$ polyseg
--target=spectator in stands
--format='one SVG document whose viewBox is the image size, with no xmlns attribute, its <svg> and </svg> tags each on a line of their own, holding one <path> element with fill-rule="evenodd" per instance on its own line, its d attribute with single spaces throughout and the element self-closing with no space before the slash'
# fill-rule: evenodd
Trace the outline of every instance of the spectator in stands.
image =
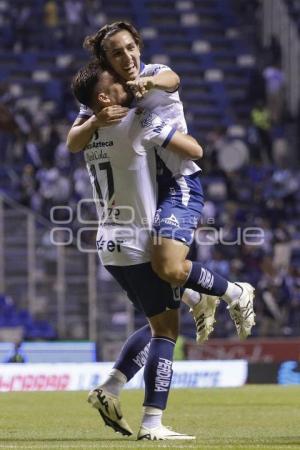
<svg viewBox="0 0 300 450">
<path fill-rule="evenodd" d="M 284 103 L 284 98 L 285 76 L 278 62 L 268 66 L 264 69 L 263 74 L 265 81 L 266 85 L 266 89 L 267 105 L 269 111 L 270 117 L 272 123 L 277 125 L 281 122 L 283 117 Z"/>
<path fill-rule="evenodd" d="M 67 41 L 68 47 L 79 47 L 81 40 L 81 34 L 77 31 L 81 28 L 83 20 L 83 9 L 84 5 L 82 0 L 65 0 L 64 4 L 67 29 Z"/>
<path fill-rule="evenodd" d="M 60 142 L 55 149 L 54 154 L 54 165 L 60 169 L 61 170 L 68 169 L 71 165 L 70 157 L 70 153 L 67 148 L 65 142 Z"/>
<path fill-rule="evenodd" d="M 33 16 L 32 13 L 33 5 L 27 4 L 16 4 L 10 6 L 11 10 L 10 12 L 11 16 L 11 20 L 15 22 L 15 33 L 13 45 L 15 50 L 19 52 L 29 49 L 31 45 L 32 22 L 31 21 Z"/>
<path fill-rule="evenodd" d="M 17 342 L 14 347 L 14 351 L 13 355 L 8 358 L 6 362 L 9 363 L 25 363 L 26 361 L 25 357 L 22 353 L 21 350 L 22 342 Z"/>
<path fill-rule="evenodd" d="M 45 3 L 44 8 L 44 23 L 47 28 L 55 28 L 59 25 L 59 21 L 58 6 L 56 1 L 54 0 L 49 0 Z"/>
<path fill-rule="evenodd" d="M 30 164 L 26 164 L 23 169 L 21 176 L 20 183 L 20 200 L 19 198 L 20 203 L 36 211 L 40 209 L 40 201 L 38 204 L 36 203 L 37 189 L 37 182 L 35 176 L 35 172 L 34 167 Z"/>
<path fill-rule="evenodd" d="M 85 4 L 86 18 L 89 31 L 90 30 L 96 29 L 104 25 L 107 21 L 106 15 L 100 10 L 99 9 L 99 4 L 97 0 L 86 0 Z"/>
<path fill-rule="evenodd" d="M 0 131 L 9 132 L 7 133 L 12 133 L 16 131 L 18 127 L 12 114 L 9 110 L 4 104 L 0 103 Z"/>
<path fill-rule="evenodd" d="M 260 145 L 264 150 L 265 162 L 272 162 L 272 143 L 270 134 L 271 126 L 271 119 L 269 110 L 265 107 L 262 101 L 258 101 L 254 107 L 251 112 L 251 119 L 257 133 L 258 137 L 258 141 Z"/>
<path fill-rule="evenodd" d="M 58 169 L 54 167 L 48 166 L 48 168 L 44 168 L 37 170 L 36 177 L 39 183 L 39 193 L 42 199 L 43 213 L 46 217 L 50 217 L 50 210 L 52 206 L 57 205 L 66 205 L 70 202 L 71 187 L 71 183 L 69 178 L 61 173 Z"/>
</svg>

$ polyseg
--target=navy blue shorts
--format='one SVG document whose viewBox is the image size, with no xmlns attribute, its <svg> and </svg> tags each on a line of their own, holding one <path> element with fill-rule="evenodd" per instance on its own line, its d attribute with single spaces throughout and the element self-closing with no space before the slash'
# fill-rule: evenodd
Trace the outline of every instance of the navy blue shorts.
<svg viewBox="0 0 300 450">
<path fill-rule="evenodd" d="M 179 288 L 172 288 L 170 284 L 160 279 L 153 270 L 150 263 L 145 263 L 141 264 L 128 266 L 118 266 L 106 265 L 105 267 L 127 293 L 129 299 L 138 310 L 146 315 L 147 318 L 161 313 L 169 309 L 178 309 L 180 305 L 181 295 Z"/>
<path fill-rule="evenodd" d="M 203 191 L 200 179 L 199 172 L 189 176 L 182 176 L 178 178 L 172 178 L 166 187 L 159 186 L 159 194 L 158 207 L 154 219 L 153 230 L 154 244 L 157 240 L 158 236 L 174 239 L 182 242 L 190 247 L 194 237 L 194 233 L 201 218 L 203 208 L 204 204 Z"/>
</svg>

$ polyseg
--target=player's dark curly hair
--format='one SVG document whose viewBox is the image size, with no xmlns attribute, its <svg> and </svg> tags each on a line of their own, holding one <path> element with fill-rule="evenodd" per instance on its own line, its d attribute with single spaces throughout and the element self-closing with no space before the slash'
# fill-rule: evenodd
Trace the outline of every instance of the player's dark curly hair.
<svg viewBox="0 0 300 450">
<path fill-rule="evenodd" d="M 95 87 L 99 80 L 103 72 L 98 60 L 94 60 L 89 63 L 80 69 L 72 79 L 71 88 L 74 95 L 77 100 L 81 103 L 87 106 L 92 109 Z"/>
<path fill-rule="evenodd" d="M 90 51 L 94 57 L 96 57 L 99 62 L 104 69 L 109 69 L 110 67 L 106 57 L 105 47 L 105 43 L 107 39 L 118 32 L 126 30 L 132 35 L 133 39 L 137 46 L 141 49 L 143 44 L 141 36 L 134 26 L 127 22 L 119 21 L 104 26 L 94 34 L 86 37 L 84 41 L 83 47 Z"/>
</svg>

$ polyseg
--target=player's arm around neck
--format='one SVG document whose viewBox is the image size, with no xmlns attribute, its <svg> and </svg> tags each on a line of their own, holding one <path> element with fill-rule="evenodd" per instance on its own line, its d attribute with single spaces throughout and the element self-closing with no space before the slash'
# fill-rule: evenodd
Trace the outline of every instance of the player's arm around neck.
<svg viewBox="0 0 300 450">
<path fill-rule="evenodd" d="M 190 135 L 186 135 L 178 131 L 175 131 L 167 145 L 164 147 L 168 150 L 178 154 L 182 157 L 186 159 L 190 159 L 195 160 L 201 159 L 203 156 L 203 150 L 199 143 Z"/>
<path fill-rule="evenodd" d="M 93 115 L 87 119 L 81 118 L 76 119 L 69 132 L 67 138 L 67 147 L 72 153 L 76 153 L 84 149 L 89 142 L 93 135 L 96 130 L 101 127 L 109 126 L 116 123 L 120 122 L 122 118 L 126 116 L 129 110 L 127 108 L 117 105 L 114 105 L 103 108 L 99 113 Z"/>
<path fill-rule="evenodd" d="M 76 119 L 69 132 L 67 138 L 67 146 L 70 152 L 76 153 L 84 149 L 89 142 L 92 137 L 94 133 L 100 126 L 97 117 L 94 115 L 86 119 L 82 118 Z"/>
</svg>

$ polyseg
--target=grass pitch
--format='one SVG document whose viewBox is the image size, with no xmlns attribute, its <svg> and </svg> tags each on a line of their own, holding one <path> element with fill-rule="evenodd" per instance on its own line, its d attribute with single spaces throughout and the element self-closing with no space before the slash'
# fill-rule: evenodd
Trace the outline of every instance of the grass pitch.
<svg viewBox="0 0 300 450">
<path fill-rule="evenodd" d="M 54 392 L 0 393 L 0 449 L 109 449 L 189 448 L 196 449 L 300 449 L 300 387 L 266 386 L 247 386 L 242 388 L 173 390 L 170 395 L 168 409 L 164 416 L 164 424 L 172 427 L 176 430 L 196 435 L 196 441 L 135 441 L 135 437 L 127 438 L 115 433 L 109 428 L 104 426 L 99 414 L 86 402 L 87 392 Z M 132 428 L 137 431 L 139 425 L 143 395 L 142 391 L 124 391 L 122 395 L 123 412 Z"/>
</svg>

